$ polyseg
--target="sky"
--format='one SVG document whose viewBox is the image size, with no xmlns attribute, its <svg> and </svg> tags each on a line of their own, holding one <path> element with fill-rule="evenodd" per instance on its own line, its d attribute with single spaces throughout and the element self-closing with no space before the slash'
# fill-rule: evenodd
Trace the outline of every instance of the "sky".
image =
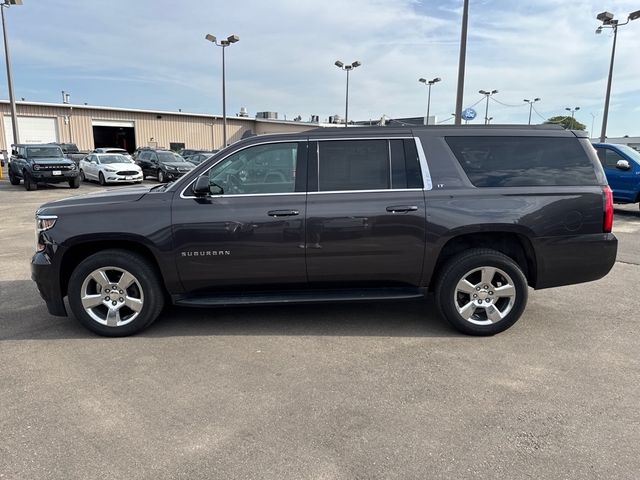
<svg viewBox="0 0 640 480">
<path fill-rule="evenodd" d="M 443 78 L 432 90 L 431 114 L 446 122 L 455 108 L 462 0 L 235 0 L 24 0 L 24 5 L 5 10 L 11 51 L 16 99 L 61 103 L 61 90 L 70 91 L 72 103 L 148 109 L 221 114 L 221 49 L 204 39 L 207 32 L 222 38 L 235 33 L 241 40 L 226 49 L 227 113 L 232 116 L 245 106 L 252 117 L 257 111 L 276 111 L 281 118 L 344 115 L 345 73 L 334 66 L 335 60 L 363 62 L 350 76 L 349 118 L 353 120 L 422 116 L 426 113 L 427 91 L 417 78 Z M 609 30 L 598 36 L 596 14 L 607 9 L 622 21 L 640 5 L 636 0 L 470 0 L 470 9 L 464 107 L 475 105 L 478 115 L 474 123 L 483 122 L 485 104 L 478 90 L 499 90 L 488 105 L 492 123 L 527 123 L 529 108 L 522 99 L 542 98 L 535 105 L 532 123 L 566 113 L 565 107 L 580 107 L 576 119 L 599 133 L 613 36 Z M 640 49 L 640 19 L 619 29 L 609 121 L 608 136 L 640 136 L 640 63 L 635 56 Z M 4 68 L 0 77 L 0 98 L 8 98 Z"/>
</svg>

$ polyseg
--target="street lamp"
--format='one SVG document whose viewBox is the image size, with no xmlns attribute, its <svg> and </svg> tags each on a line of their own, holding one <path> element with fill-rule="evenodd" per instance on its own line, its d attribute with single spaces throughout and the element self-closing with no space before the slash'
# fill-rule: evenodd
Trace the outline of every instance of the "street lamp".
<svg viewBox="0 0 640 480">
<path fill-rule="evenodd" d="M 479 90 L 479 94 L 485 95 L 486 99 L 485 121 L 486 126 L 489 122 L 488 116 L 489 98 L 491 96 L 498 93 L 498 90 L 487 91 L 483 90 Z"/>
<path fill-rule="evenodd" d="M 225 48 L 234 43 L 239 42 L 239 36 L 235 35 L 231 35 L 223 40 L 217 41 L 216 37 L 208 33 L 204 38 L 218 46 L 222 47 L 222 95 L 223 117 L 223 148 L 227 146 L 227 128 L 226 107 L 225 72 Z"/>
<path fill-rule="evenodd" d="M 531 125 L 531 120 L 533 105 L 536 101 L 537 102 L 541 100 L 541 98 L 535 98 L 532 100 L 526 99 L 522 100 L 527 103 L 529 103 L 530 107 L 529 111 L 528 124 L 529 125 Z"/>
<path fill-rule="evenodd" d="M 604 28 L 612 28 L 614 35 L 610 63 L 605 100 L 600 139 L 601 144 L 606 141 L 606 132 L 612 80 L 614 62 L 618 27 L 628 24 L 629 22 L 640 18 L 640 9 L 629 14 L 626 22 L 620 23 L 614 19 L 614 15 L 609 12 L 602 12 L 595 17 L 603 24 L 596 29 L 596 34 L 601 34 Z"/>
<path fill-rule="evenodd" d="M 419 78 L 419 80 L 418 81 L 424 84 L 428 87 L 428 93 L 427 112 L 424 123 L 426 126 L 429 122 L 430 106 L 431 91 L 431 87 L 436 83 L 441 81 L 441 78 L 437 77 L 431 80 L 427 80 L 424 78 Z"/>
<path fill-rule="evenodd" d="M 6 66 L 7 72 L 8 89 L 10 104 L 12 121 L 13 139 L 13 143 L 17 145 L 20 141 L 19 138 L 17 114 L 14 92 L 11 66 L 10 53 L 8 42 L 8 36 L 6 27 L 4 9 L 14 5 L 21 5 L 23 4 L 22 0 L 1 0 L 0 7 L 4 40 Z M 7 146 L 8 151 L 10 146 Z"/>
<path fill-rule="evenodd" d="M 575 128 L 575 124 L 574 115 L 576 111 L 580 110 L 580 107 L 574 107 L 573 109 L 568 107 L 565 108 L 566 111 L 570 111 L 572 116 L 571 127 L 572 129 Z"/>
<path fill-rule="evenodd" d="M 348 106 L 349 84 L 349 75 L 350 71 L 362 65 L 361 61 L 355 61 L 351 64 L 345 65 L 341 60 L 337 60 L 334 64 L 339 68 L 347 72 L 346 83 L 346 89 L 345 112 L 345 127 L 349 126 L 348 125 Z"/>
</svg>

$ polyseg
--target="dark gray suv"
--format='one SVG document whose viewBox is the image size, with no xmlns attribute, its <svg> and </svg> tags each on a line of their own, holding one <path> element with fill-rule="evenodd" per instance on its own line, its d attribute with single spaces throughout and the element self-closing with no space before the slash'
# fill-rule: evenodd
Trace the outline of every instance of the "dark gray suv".
<svg viewBox="0 0 640 480">
<path fill-rule="evenodd" d="M 22 179 L 26 190 L 36 190 L 39 183 L 68 183 L 71 188 L 78 188 L 80 183 L 78 167 L 75 162 L 64 157 L 63 151 L 58 145 L 50 144 L 21 144 L 14 145 L 8 168 L 9 181 L 13 185 L 19 185 Z"/>
<path fill-rule="evenodd" d="M 408 128 L 328 128 L 293 134 L 256 136 L 238 142 L 213 156 L 173 183 L 73 198 L 45 205 L 36 212 L 38 247 L 32 261 L 32 275 L 52 315 L 67 315 L 62 298 L 67 297 L 74 316 L 92 331 L 109 336 L 128 335 L 143 329 L 156 319 L 165 304 L 205 307 L 286 303 L 417 299 L 432 291 L 441 313 L 457 330 L 474 335 L 492 335 L 512 326 L 521 315 L 527 302 L 528 287 L 539 289 L 595 280 L 607 274 L 616 260 L 617 240 L 611 232 L 613 213 L 611 191 L 589 140 L 583 134 L 554 127 L 462 127 Z"/>
</svg>

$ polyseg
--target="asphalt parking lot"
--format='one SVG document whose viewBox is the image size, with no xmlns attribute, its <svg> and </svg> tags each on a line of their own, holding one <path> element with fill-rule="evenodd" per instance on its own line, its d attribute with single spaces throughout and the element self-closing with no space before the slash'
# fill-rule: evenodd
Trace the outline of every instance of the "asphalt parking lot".
<svg viewBox="0 0 640 480">
<path fill-rule="evenodd" d="M 79 190 L 51 186 L 31 193 L 9 184 L 5 177 L 0 187 L 0 479 L 59 479 L 264 478 L 285 479 L 464 478 L 633 479 L 640 473 L 640 308 L 640 211 L 636 205 L 616 208 L 614 231 L 620 239 L 618 261 L 610 274 L 598 282 L 530 293 L 529 306 L 521 320 L 509 330 L 490 339 L 461 336 L 446 325 L 429 302 L 353 305 L 262 307 L 209 310 L 168 309 L 153 326 L 138 336 L 119 339 L 100 338 L 83 329 L 74 319 L 50 317 L 30 278 L 29 261 L 34 245 L 34 210 L 45 201 L 105 189 L 95 184 L 83 184 Z"/>
</svg>

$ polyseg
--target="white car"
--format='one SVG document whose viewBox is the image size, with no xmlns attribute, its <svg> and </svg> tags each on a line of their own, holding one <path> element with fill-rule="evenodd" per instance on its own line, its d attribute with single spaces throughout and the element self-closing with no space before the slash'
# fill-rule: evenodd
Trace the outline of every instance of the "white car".
<svg viewBox="0 0 640 480">
<path fill-rule="evenodd" d="M 119 154 L 103 153 L 92 153 L 80 161 L 80 177 L 82 181 L 86 181 L 90 180 L 97 181 L 102 185 L 110 183 L 141 183 L 143 179 L 142 171 L 140 167 L 131 160 L 124 156 Z"/>
<path fill-rule="evenodd" d="M 94 149 L 93 153 L 105 153 L 120 154 L 130 159 L 130 160 L 134 160 L 130 153 L 126 150 L 121 148 L 109 147 L 100 147 L 95 149 Z"/>
</svg>

